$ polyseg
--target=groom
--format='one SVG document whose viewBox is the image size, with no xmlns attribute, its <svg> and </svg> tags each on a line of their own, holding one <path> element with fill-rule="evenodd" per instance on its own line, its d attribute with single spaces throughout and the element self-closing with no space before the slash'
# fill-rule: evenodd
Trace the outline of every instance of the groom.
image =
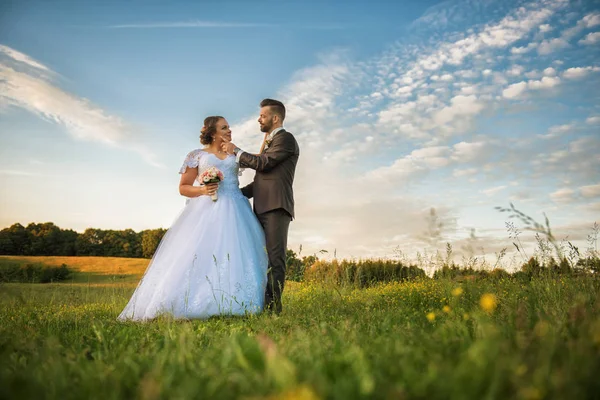
<svg viewBox="0 0 600 400">
<path fill-rule="evenodd" d="M 289 225 L 294 216 L 293 183 L 296 165 L 299 157 L 299 147 L 293 135 L 283 128 L 286 110 L 284 105 L 279 101 L 271 99 L 264 99 L 260 104 L 260 114 L 258 121 L 261 131 L 265 133 L 265 143 L 260 155 L 255 155 L 245 152 L 232 143 L 226 141 L 223 145 L 223 150 L 230 154 L 235 154 L 239 166 L 256 170 L 256 174 L 253 182 L 241 189 L 243 194 L 249 198 L 254 198 L 254 211 L 264 230 L 266 239 L 266 246 L 269 262 L 268 278 L 265 296 L 265 306 L 267 310 L 280 313 L 282 309 L 281 298 L 285 280 L 287 239 Z"/>
</svg>

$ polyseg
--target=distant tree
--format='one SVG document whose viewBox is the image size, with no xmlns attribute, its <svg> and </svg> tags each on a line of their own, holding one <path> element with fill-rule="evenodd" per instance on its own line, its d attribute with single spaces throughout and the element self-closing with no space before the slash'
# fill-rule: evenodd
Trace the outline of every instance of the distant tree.
<svg viewBox="0 0 600 400">
<path fill-rule="evenodd" d="M 79 235 L 76 231 L 69 229 L 61 231 L 61 236 L 60 255 L 67 256 L 72 256 L 76 255 L 76 245 L 77 239 Z"/>
<path fill-rule="evenodd" d="M 91 228 L 87 228 L 83 234 L 78 235 L 76 243 L 76 254 L 79 256 L 100 256 L 104 255 L 103 247 L 104 243 L 104 231 L 99 229 Z"/>
<path fill-rule="evenodd" d="M 138 233 L 132 229 L 116 230 L 104 230 L 92 228 L 88 228 L 81 234 L 69 229 L 64 230 L 49 221 L 45 223 L 31 223 L 25 227 L 17 223 L 0 231 L 0 255 L 68 256 L 106 256 L 139 258 L 152 256 L 165 233 L 167 229 L 159 229 L 143 231 Z"/>
<path fill-rule="evenodd" d="M 67 256 L 75 254 L 75 242 L 77 237 L 77 233 L 71 230 L 63 230 L 50 221 L 46 223 L 37 224 L 33 223 L 28 225 L 26 229 L 29 234 L 30 243 L 26 251 L 27 255 L 38 255 Z"/>
<path fill-rule="evenodd" d="M 119 241 L 121 252 L 121 257 L 140 258 L 142 257 L 142 250 L 141 235 L 137 234 L 134 230 L 130 229 L 126 229 L 119 232 L 120 241 Z"/>
<path fill-rule="evenodd" d="M 21 224 L 17 223 L 7 228 L 3 229 L 0 233 L 0 254 L 7 255 L 25 255 L 30 243 L 29 232 Z"/>
<path fill-rule="evenodd" d="M 142 256 L 145 258 L 151 258 L 154 254 L 160 242 L 168 230 L 160 228 L 161 229 L 146 230 L 141 232 L 141 236 Z"/>
<path fill-rule="evenodd" d="M 0 231 L 0 255 L 12 255 L 17 254 L 16 251 L 15 246 L 13 242 L 10 234 L 7 229 L 3 229 L 5 230 Z"/>
</svg>

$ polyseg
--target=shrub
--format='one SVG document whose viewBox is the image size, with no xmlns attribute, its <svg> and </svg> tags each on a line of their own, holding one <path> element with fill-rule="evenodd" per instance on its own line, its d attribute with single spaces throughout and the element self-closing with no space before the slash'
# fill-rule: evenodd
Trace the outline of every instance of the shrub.
<svg viewBox="0 0 600 400">
<path fill-rule="evenodd" d="M 369 260 L 354 261 L 344 260 L 340 261 L 336 260 L 330 261 L 317 261 L 305 270 L 304 276 L 307 281 L 327 282 L 344 285 L 350 285 L 358 287 L 366 287 L 379 282 L 402 281 L 426 277 L 425 271 L 413 265 L 407 266 L 398 261 L 386 260 Z"/>
<path fill-rule="evenodd" d="M 58 267 L 50 267 L 39 264 L 31 264 L 29 263 L 24 265 L 14 264 L 1 265 L 0 270 L 0 282 L 43 283 L 48 283 L 52 282 L 63 281 L 69 278 L 72 272 L 65 263 Z"/>
</svg>

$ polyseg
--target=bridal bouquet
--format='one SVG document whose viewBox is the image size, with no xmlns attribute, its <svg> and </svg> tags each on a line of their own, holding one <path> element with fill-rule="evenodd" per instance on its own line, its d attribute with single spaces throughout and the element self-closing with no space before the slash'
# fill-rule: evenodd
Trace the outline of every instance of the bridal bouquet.
<svg viewBox="0 0 600 400">
<path fill-rule="evenodd" d="M 217 168 L 213 166 L 203 171 L 198 180 L 199 180 L 201 184 L 218 183 L 224 179 L 223 173 Z M 216 191 L 211 197 L 212 201 L 217 201 L 218 197 Z"/>
</svg>

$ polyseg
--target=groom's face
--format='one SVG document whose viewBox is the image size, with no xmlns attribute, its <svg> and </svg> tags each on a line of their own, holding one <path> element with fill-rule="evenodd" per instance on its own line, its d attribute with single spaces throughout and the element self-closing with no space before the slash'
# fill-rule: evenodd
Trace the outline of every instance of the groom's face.
<svg viewBox="0 0 600 400">
<path fill-rule="evenodd" d="M 273 119 L 274 115 L 271 110 L 270 107 L 266 106 L 261 108 L 260 113 L 258 120 L 260 127 L 261 132 L 271 132 L 273 125 Z"/>
</svg>

